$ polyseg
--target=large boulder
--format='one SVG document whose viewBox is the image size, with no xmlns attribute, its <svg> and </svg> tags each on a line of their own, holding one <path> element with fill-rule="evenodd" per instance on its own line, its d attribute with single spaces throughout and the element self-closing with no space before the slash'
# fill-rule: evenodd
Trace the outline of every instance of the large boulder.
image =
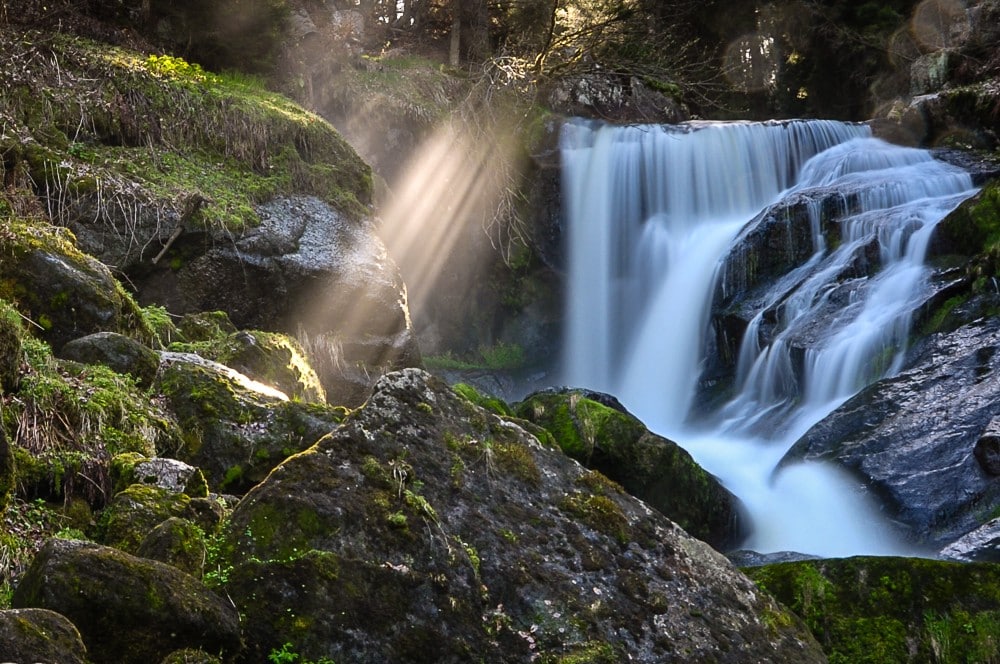
<svg viewBox="0 0 1000 664">
<path fill-rule="evenodd" d="M 246 651 L 243 661 L 258 662 L 287 642 L 304 658 L 359 662 L 527 661 L 538 658 L 590 661 L 825 662 L 825 658 L 797 621 L 747 580 L 725 558 L 604 478 L 549 448 L 512 421 L 480 409 L 429 374 L 413 369 L 383 375 L 368 403 L 314 447 L 285 461 L 241 500 L 231 516 L 225 535 L 234 570 L 225 589 L 245 618 Z"/>
<path fill-rule="evenodd" d="M 22 609 L 0 610 L 0 644 L 4 645 L 0 657 L 7 662 L 50 662 L 62 664 L 87 664 L 88 660 L 85 646 L 77 629 L 64 615 L 45 609 L 28 608 Z"/>
<path fill-rule="evenodd" d="M 924 559 L 859 557 L 853 558 L 782 563 L 746 570 L 748 575 L 802 618 L 823 646 L 831 661 L 859 664 L 902 664 L 912 662 L 991 661 L 1000 651 L 997 636 L 1000 632 L 1000 566 L 983 564 L 958 564 Z"/>
<path fill-rule="evenodd" d="M 918 543 L 938 549 L 975 529 L 993 516 L 1000 503 L 1000 484 L 977 459 L 974 453 L 977 443 L 1000 412 L 1000 381 L 993 379 L 1000 370 L 1000 319 L 992 317 L 978 320 L 949 333 L 932 335 L 913 351 L 917 359 L 909 369 L 892 378 L 881 380 L 856 395 L 803 435 L 786 456 L 786 460 L 821 459 L 834 462 L 853 472 L 879 497 L 888 517 L 903 523 Z"/>
<path fill-rule="evenodd" d="M 171 652 L 183 648 L 201 648 L 206 651 L 224 653 L 231 658 L 240 648 L 239 616 L 230 603 L 210 592 L 196 579 L 168 565 L 132 556 L 118 550 L 87 542 L 52 539 L 43 546 L 15 590 L 11 604 L 17 608 L 46 608 L 65 615 L 79 628 L 91 661 L 97 664 L 146 664 L 160 661 Z"/>
<path fill-rule="evenodd" d="M 62 358 L 88 364 L 99 364 L 109 367 L 117 373 L 132 375 L 136 380 L 137 384 L 145 388 L 150 386 L 159 366 L 159 358 L 155 351 L 129 337 L 113 332 L 97 332 L 71 341 L 63 346 L 59 354 Z"/>
<path fill-rule="evenodd" d="M 672 441 L 651 432 L 612 397 L 582 390 L 548 390 L 532 394 L 513 406 L 517 415 L 548 430 L 564 452 L 587 467 L 598 471 L 620 484 L 631 494 L 643 500 L 683 527 L 688 533 L 722 550 L 733 548 L 745 533 L 746 524 L 741 522 L 741 509 L 738 499 L 721 485 L 718 480 L 698 465 L 689 454 Z"/>
</svg>

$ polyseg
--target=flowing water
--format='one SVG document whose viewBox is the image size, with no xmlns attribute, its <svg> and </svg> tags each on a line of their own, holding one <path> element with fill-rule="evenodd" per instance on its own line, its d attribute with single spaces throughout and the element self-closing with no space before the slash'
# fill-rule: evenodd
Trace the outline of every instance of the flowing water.
<svg viewBox="0 0 1000 664">
<path fill-rule="evenodd" d="M 820 555 L 910 553 L 891 525 L 881 521 L 877 508 L 849 477 L 824 464 L 804 463 L 776 468 L 783 455 L 802 433 L 866 385 L 900 369 L 912 313 L 926 296 L 928 271 L 922 262 L 933 226 L 973 190 L 970 176 L 923 151 L 893 146 L 871 137 L 867 126 L 826 121 L 751 123 L 697 123 L 680 126 L 611 126 L 580 121 L 565 125 L 562 137 L 563 187 L 568 229 L 568 283 L 564 378 L 568 384 L 613 393 L 652 429 L 677 441 L 745 503 L 754 529 L 745 546 L 761 552 L 792 550 Z M 737 269 L 739 261 L 726 261 L 741 233 L 770 206 L 792 198 L 806 201 L 813 254 L 767 291 L 747 327 L 736 364 L 734 397 L 711 415 L 694 406 L 699 381 L 712 345 L 705 342 L 722 269 Z M 841 202 L 837 246 L 827 247 L 823 210 L 830 200 Z M 874 262 L 876 270 L 858 268 Z"/>
</svg>

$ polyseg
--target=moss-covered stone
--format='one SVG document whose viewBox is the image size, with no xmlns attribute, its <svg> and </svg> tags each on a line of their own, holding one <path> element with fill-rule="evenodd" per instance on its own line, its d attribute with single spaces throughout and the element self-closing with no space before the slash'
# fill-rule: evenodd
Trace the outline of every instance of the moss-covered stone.
<svg viewBox="0 0 1000 664">
<path fill-rule="evenodd" d="M 147 535 L 157 526 L 171 517 L 187 516 L 190 496 L 158 487 L 142 484 L 133 484 L 115 496 L 101 514 L 97 524 L 95 535 L 99 542 L 133 554 L 137 552 Z"/>
<path fill-rule="evenodd" d="M 107 367 L 118 373 L 131 375 L 140 387 L 149 388 L 159 367 L 159 358 L 155 351 L 131 338 L 112 332 L 99 332 L 75 339 L 64 345 L 58 354 L 63 358 L 86 364 L 99 364 Z"/>
<path fill-rule="evenodd" d="M 744 570 L 763 589 L 768 591 L 802 618 L 824 648 L 832 664 L 888 664 L 910 662 L 986 662 L 1000 657 L 1000 566 L 976 563 L 961 564 L 924 559 L 859 557 L 845 559 L 782 563 Z"/>
<path fill-rule="evenodd" d="M 508 404 L 499 398 L 482 394 L 474 387 L 466 383 L 457 383 L 451 387 L 456 393 L 465 398 L 474 404 L 495 413 L 495 414 L 509 417 L 515 415 Z"/>
<path fill-rule="evenodd" d="M 11 392 L 16 390 L 20 381 L 20 370 L 23 359 L 22 348 L 22 339 L 25 333 L 20 315 L 14 307 L 7 301 L 0 299 L 0 392 Z"/>
<path fill-rule="evenodd" d="M 52 539 L 42 548 L 14 593 L 13 604 L 19 608 L 35 607 L 46 608 L 67 616 L 79 629 L 93 664 L 146 664 L 159 661 L 173 651 L 184 648 L 200 649 L 232 658 L 240 648 L 239 618 L 231 604 L 208 590 L 195 578 L 163 563 L 132 556 L 118 550 L 86 542 Z"/>
<path fill-rule="evenodd" d="M 137 550 L 136 555 L 169 564 L 197 578 L 201 578 L 204 573 L 207 554 L 207 547 L 203 529 L 185 518 L 171 517 L 162 522 L 146 534 Z"/>
<path fill-rule="evenodd" d="M 605 395 L 570 390 L 537 392 L 514 406 L 516 415 L 548 430 L 564 452 L 590 468 L 596 469 L 671 518 L 693 535 L 721 548 L 735 545 L 742 533 L 739 502 L 716 479 L 697 464 L 688 453 L 671 441 L 651 433 L 642 423 Z M 578 501 L 571 504 L 580 513 L 593 513 Z"/>
<path fill-rule="evenodd" d="M 0 641 L 3 645 L 2 655 L 5 660 L 13 662 L 57 662 L 61 664 L 86 664 L 88 660 L 85 646 L 77 629 L 67 618 L 53 611 L 35 608 L 0 610 Z"/>
<path fill-rule="evenodd" d="M 172 652 L 158 664 L 223 664 L 222 660 L 218 657 L 205 652 L 199 649 L 183 649 Z"/>
<path fill-rule="evenodd" d="M 994 180 L 983 187 L 981 191 L 961 204 L 936 226 L 932 252 L 939 255 L 958 254 L 972 259 L 969 269 L 972 279 L 990 279 L 1000 274 L 1000 180 Z"/>
</svg>

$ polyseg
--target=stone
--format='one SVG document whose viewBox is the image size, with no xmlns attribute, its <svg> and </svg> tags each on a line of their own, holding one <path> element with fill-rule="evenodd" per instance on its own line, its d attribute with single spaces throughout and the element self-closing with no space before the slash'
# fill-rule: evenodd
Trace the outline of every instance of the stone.
<svg viewBox="0 0 1000 664">
<path fill-rule="evenodd" d="M 133 554 L 137 553 L 143 541 L 154 528 L 170 517 L 189 516 L 188 507 L 191 500 L 189 496 L 155 486 L 140 484 L 133 484 L 113 497 L 99 517 L 97 539 L 102 543 Z"/>
<path fill-rule="evenodd" d="M 159 358 L 155 351 L 129 337 L 113 332 L 98 332 L 71 341 L 64 345 L 59 352 L 59 357 L 87 364 L 100 364 L 108 367 L 118 373 L 132 375 L 140 387 L 149 388 L 159 367 Z"/>
<path fill-rule="evenodd" d="M 168 564 L 197 578 L 203 577 L 206 560 L 207 549 L 203 531 L 190 521 L 177 517 L 170 517 L 151 530 L 142 541 L 135 555 L 141 557 L 159 561 Z"/>
<path fill-rule="evenodd" d="M 166 458 L 156 458 L 137 462 L 133 468 L 133 476 L 136 483 L 155 486 L 169 491 L 173 493 L 185 493 L 192 497 L 207 497 L 207 491 L 204 486 L 204 479 L 199 469 L 176 459 Z M 195 490 L 191 487 L 200 487 Z"/>
<path fill-rule="evenodd" d="M 205 588 L 197 579 L 163 563 L 136 557 L 115 549 L 88 542 L 50 539 L 41 549 L 15 589 L 11 604 L 17 608 L 46 608 L 64 615 L 76 625 L 86 645 L 89 659 L 95 664 L 146 664 L 160 661 L 171 652 L 184 648 L 198 648 L 232 658 L 240 649 L 239 617 L 232 605 Z"/>
<path fill-rule="evenodd" d="M 991 421 L 977 441 L 974 448 L 974 455 L 981 468 L 990 475 L 995 476 L 1000 475 L 1000 416 Z"/>
<path fill-rule="evenodd" d="M 506 661 L 554 660 L 615 661 L 821 662 L 826 660 L 797 620 L 750 583 L 725 558 L 599 474 L 542 444 L 516 422 L 478 407 L 423 370 L 407 369 L 380 377 L 368 402 L 314 447 L 283 462 L 237 506 L 223 532 L 233 568 L 226 590 L 245 618 L 246 661 L 263 661 L 272 650 L 291 642 L 302 658 L 353 662 L 414 661 L 438 662 L 495 661 L 499 651 Z"/>
<path fill-rule="evenodd" d="M 4 662 L 40 662 L 64 664 L 87 664 L 88 660 L 86 648 L 78 630 L 66 617 L 50 610 L 37 608 L 24 608 L 21 609 L 0 610 L 0 643 L 3 647 L 0 657 Z"/>
<path fill-rule="evenodd" d="M 1000 518 L 994 518 L 976 529 L 966 534 L 942 549 L 939 553 L 940 558 L 962 562 L 983 562 L 1000 563 Z"/>
</svg>

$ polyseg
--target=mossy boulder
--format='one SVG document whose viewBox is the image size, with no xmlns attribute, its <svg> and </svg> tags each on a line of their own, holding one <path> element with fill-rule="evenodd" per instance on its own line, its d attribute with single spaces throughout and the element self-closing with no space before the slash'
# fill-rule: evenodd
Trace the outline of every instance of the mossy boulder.
<svg viewBox="0 0 1000 664">
<path fill-rule="evenodd" d="M 113 332 L 98 332 L 71 341 L 64 345 L 59 352 L 60 357 L 86 364 L 100 364 L 113 370 L 117 373 L 131 375 L 140 387 L 147 388 L 151 385 L 159 366 L 159 356 L 149 347 L 123 335 Z"/>
<path fill-rule="evenodd" d="M 67 231 L 44 222 L 15 219 L 5 221 L 5 231 L 0 236 L 0 297 L 15 303 L 20 311 L 36 324 L 38 334 L 55 348 L 81 336 L 102 331 L 113 331 L 145 341 L 152 339 L 152 333 L 134 300 L 124 290 L 105 265 L 77 249 L 73 236 Z"/>
<path fill-rule="evenodd" d="M 172 652 L 158 664 L 223 664 L 223 662 L 219 657 L 205 652 L 199 649 L 183 649 Z"/>
<path fill-rule="evenodd" d="M 252 381 L 232 368 L 186 353 L 164 353 L 162 368 L 154 388 L 164 395 L 184 432 L 184 442 L 178 448 L 160 451 L 201 469 L 212 490 L 233 493 L 244 492 L 265 477 L 280 461 L 312 445 L 341 421 L 344 411 L 327 405 L 289 401 L 284 394 Z"/>
<path fill-rule="evenodd" d="M 1000 180 L 994 180 L 984 186 L 981 191 L 961 204 L 935 227 L 934 236 L 928 252 L 933 256 L 958 255 L 972 260 L 969 267 L 970 276 L 974 278 L 992 278 L 1000 274 Z"/>
<path fill-rule="evenodd" d="M 918 662 L 989 662 L 1000 656 L 1000 566 L 980 563 L 954 563 L 924 559 L 859 557 L 855 558 L 782 563 L 743 570 L 761 586 L 802 618 L 824 648 L 832 664 L 886 664 Z"/>
<path fill-rule="evenodd" d="M 286 334 L 254 330 L 244 330 L 194 343 L 176 343 L 171 346 L 171 350 L 189 350 L 209 359 L 222 363 L 255 380 L 284 392 L 289 398 L 309 403 L 326 403 L 325 390 L 299 342 Z"/>
<path fill-rule="evenodd" d="M 513 406 L 517 415 L 548 430 L 566 454 L 620 484 L 631 494 L 645 501 L 679 524 L 692 535 L 722 549 L 734 546 L 745 532 L 741 507 L 737 498 L 722 486 L 717 479 L 698 465 L 687 452 L 671 441 L 651 432 L 610 396 L 581 390 L 550 390 L 532 394 Z"/>
<path fill-rule="evenodd" d="M 9 662 L 51 662 L 61 664 L 87 664 L 88 660 L 85 646 L 77 629 L 66 617 L 50 610 L 35 608 L 0 610 L 0 644 L 4 645 L 0 657 Z"/>
<path fill-rule="evenodd" d="M 245 618 L 246 651 L 241 661 L 259 662 L 287 642 L 304 658 L 354 662 L 413 661 L 577 661 L 586 655 L 601 661 L 821 662 L 825 659 L 794 617 L 752 586 L 725 558 L 601 476 L 542 444 L 515 422 L 479 408 L 424 371 L 410 369 L 383 375 L 366 405 L 311 448 L 284 461 L 242 499 L 224 529 L 226 557 L 233 569 L 224 588 Z"/>
<path fill-rule="evenodd" d="M 207 553 L 207 548 L 203 530 L 189 520 L 177 517 L 170 517 L 151 530 L 142 541 L 135 554 L 141 557 L 159 561 L 173 566 L 197 578 L 203 577 Z"/>
<path fill-rule="evenodd" d="M 51 539 L 42 548 L 14 592 L 12 603 L 15 608 L 45 608 L 66 615 L 80 631 L 90 659 L 94 664 L 146 664 L 159 661 L 173 651 L 184 648 L 197 648 L 231 657 L 240 649 L 239 617 L 231 604 L 205 588 L 199 580 L 169 565 L 132 556 L 119 550 L 87 542 Z"/>
<path fill-rule="evenodd" d="M 101 514 L 97 526 L 97 540 L 102 543 L 135 554 L 146 537 L 154 528 L 169 518 L 189 515 L 190 497 L 182 493 L 177 493 L 159 487 L 141 484 L 133 484 L 123 491 L 115 495 Z"/>
</svg>

